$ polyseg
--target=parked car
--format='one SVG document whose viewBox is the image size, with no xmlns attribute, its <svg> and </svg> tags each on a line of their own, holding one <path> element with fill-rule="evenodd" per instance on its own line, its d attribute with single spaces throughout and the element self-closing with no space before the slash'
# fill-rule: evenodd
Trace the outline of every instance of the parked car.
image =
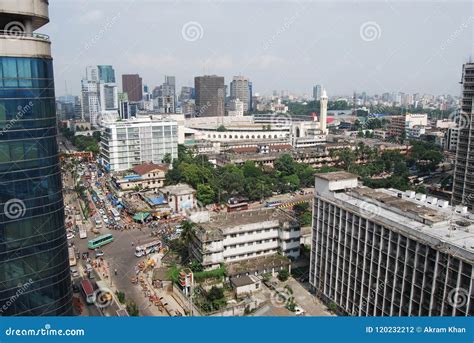
<svg viewBox="0 0 474 343">
<path fill-rule="evenodd" d="M 100 257 L 104 255 L 104 252 L 101 250 L 96 249 L 95 251 L 95 255 L 96 259 L 98 257 Z"/>
<path fill-rule="evenodd" d="M 72 278 L 73 277 L 79 277 L 79 273 L 77 269 L 75 268 L 70 268 Z"/>
<path fill-rule="evenodd" d="M 294 311 L 297 316 L 304 316 L 305 314 L 305 310 L 302 308 L 298 306 L 296 306 L 295 309 L 295 311 Z"/>
</svg>

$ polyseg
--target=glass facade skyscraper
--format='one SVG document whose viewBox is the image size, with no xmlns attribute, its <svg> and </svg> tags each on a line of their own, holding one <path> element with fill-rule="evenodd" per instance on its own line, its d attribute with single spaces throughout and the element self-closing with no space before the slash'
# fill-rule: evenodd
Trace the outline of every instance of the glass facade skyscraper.
<svg viewBox="0 0 474 343">
<path fill-rule="evenodd" d="M 72 314 L 72 297 L 67 245 L 64 223 L 64 210 L 61 177 L 61 170 L 58 153 L 53 70 L 48 37 L 34 33 L 35 29 L 44 25 L 48 13 L 46 1 L 36 1 L 36 6 L 32 4 L 29 12 L 16 15 L 15 11 L 18 6 L 14 1 L 9 1 L 0 9 L 0 24 L 4 29 L 0 35 L 0 238 L 0 315 L 44 315 L 55 316 Z M 6 19 L 15 21 L 22 30 L 15 33 L 7 31 Z"/>
<path fill-rule="evenodd" d="M 99 79 L 101 81 L 105 83 L 115 83 L 116 81 L 115 76 L 115 72 L 112 66 L 110 65 L 98 65 Z"/>
</svg>

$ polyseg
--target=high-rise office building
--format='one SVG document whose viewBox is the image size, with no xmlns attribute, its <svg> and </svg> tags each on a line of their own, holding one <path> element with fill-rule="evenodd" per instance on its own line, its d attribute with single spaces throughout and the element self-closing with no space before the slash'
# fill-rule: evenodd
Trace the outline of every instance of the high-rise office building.
<svg viewBox="0 0 474 343">
<path fill-rule="evenodd" d="M 224 116 L 225 106 L 225 90 L 224 77 L 213 75 L 207 75 L 195 77 L 196 112 L 196 116 Z"/>
<path fill-rule="evenodd" d="M 313 88 L 313 96 L 314 100 L 319 101 L 321 96 L 321 89 L 322 89 L 321 85 L 315 85 Z"/>
<path fill-rule="evenodd" d="M 249 103 L 248 110 L 249 112 L 253 110 L 253 101 L 254 103 L 253 94 L 253 86 L 252 82 L 249 82 Z"/>
<path fill-rule="evenodd" d="M 137 74 L 123 74 L 122 77 L 122 86 L 123 92 L 127 93 L 129 101 L 133 102 L 137 102 L 143 100 L 143 89 L 142 78 Z"/>
<path fill-rule="evenodd" d="M 456 155 L 453 178 L 453 191 L 452 200 L 453 204 L 464 204 L 472 210 L 474 207 L 474 179 L 472 176 L 474 172 L 474 168 L 472 165 L 474 159 L 471 155 L 471 152 L 474 147 L 473 121 L 474 113 L 473 101 L 474 95 L 474 63 L 467 63 L 463 65 L 462 80 L 461 108 L 460 109 L 458 141 Z"/>
<path fill-rule="evenodd" d="M 115 75 L 115 71 L 111 65 L 98 65 L 98 74 L 99 80 L 105 83 L 116 83 Z"/>
<path fill-rule="evenodd" d="M 243 103 L 244 107 L 244 112 L 248 112 L 250 107 L 251 100 L 250 87 L 250 82 L 246 77 L 242 76 L 234 76 L 232 81 L 230 84 L 230 99 L 233 100 L 239 99 Z"/>
<path fill-rule="evenodd" d="M 62 192 L 61 170 L 58 154 L 53 71 L 50 42 L 47 36 L 33 32 L 49 22 L 47 1 L 2 1 L 0 7 L 0 87 L 0 123 L 2 130 L 0 136 L 0 315 L 47 316 L 72 315 L 72 292 L 64 216 L 64 208 Z M 9 31 L 12 22 L 22 31 Z"/>
<path fill-rule="evenodd" d="M 315 195 L 313 203 L 313 222 L 309 281 L 316 294 L 325 301 L 336 304 L 339 310 L 350 315 L 365 316 L 474 316 L 474 245 L 474 223 L 464 206 L 450 207 L 447 201 L 409 191 L 404 192 L 391 189 L 373 189 L 358 185 L 357 176 L 346 172 L 317 174 L 315 184 Z"/>
</svg>

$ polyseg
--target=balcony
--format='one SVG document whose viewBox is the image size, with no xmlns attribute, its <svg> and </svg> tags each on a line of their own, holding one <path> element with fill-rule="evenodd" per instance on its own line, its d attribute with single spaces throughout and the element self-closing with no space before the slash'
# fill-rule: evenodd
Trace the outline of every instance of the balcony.
<svg viewBox="0 0 474 343">
<path fill-rule="evenodd" d="M 51 50 L 49 36 L 38 33 L 31 33 L 0 30 L 0 56 L 17 57 L 28 57 L 51 58 Z"/>
</svg>

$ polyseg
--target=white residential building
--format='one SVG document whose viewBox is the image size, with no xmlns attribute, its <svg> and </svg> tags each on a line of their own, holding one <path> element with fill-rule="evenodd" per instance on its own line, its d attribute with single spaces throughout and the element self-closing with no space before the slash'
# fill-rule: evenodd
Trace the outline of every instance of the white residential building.
<svg viewBox="0 0 474 343">
<path fill-rule="evenodd" d="M 229 105 L 228 116 L 243 116 L 244 114 L 244 103 L 239 99 L 231 99 Z"/>
<path fill-rule="evenodd" d="M 176 121 L 166 119 L 138 118 L 131 118 L 133 119 L 107 122 L 103 122 L 104 131 L 101 138 L 101 154 L 102 162 L 107 169 L 111 171 L 121 171 L 131 169 L 133 166 L 145 163 L 162 163 L 166 154 L 170 154 L 173 159 L 177 157 L 178 149 L 178 130 Z"/>
<path fill-rule="evenodd" d="M 299 257 L 300 227 L 297 221 L 284 210 L 274 208 L 215 215 L 206 223 L 196 223 L 196 229 L 190 249 L 193 256 L 207 269 L 217 268 L 222 263 L 236 262 L 280 253 L 286 256 L 294 258 Z"/>
</svg>

